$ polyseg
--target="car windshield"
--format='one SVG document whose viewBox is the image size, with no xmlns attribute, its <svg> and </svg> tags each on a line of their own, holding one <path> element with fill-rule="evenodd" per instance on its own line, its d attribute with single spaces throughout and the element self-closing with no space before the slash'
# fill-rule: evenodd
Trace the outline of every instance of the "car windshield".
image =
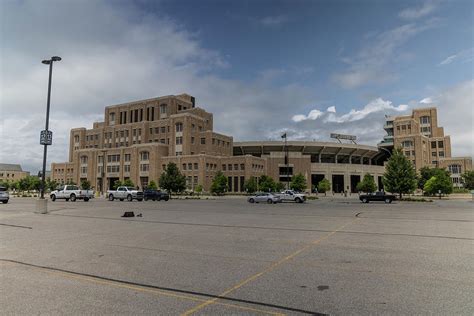
<svg viewBox="0 0 474 316">
<path fill-rule="evenodd" d="M 130 191 L 136 190 L 134 187 L 128 187 L 126 188 Z"/>
<path fill-rule="evenodd" d="M 8 190 L 4 187 L 0 187 L 0 191 L 6 191 Z"/>
</svg>

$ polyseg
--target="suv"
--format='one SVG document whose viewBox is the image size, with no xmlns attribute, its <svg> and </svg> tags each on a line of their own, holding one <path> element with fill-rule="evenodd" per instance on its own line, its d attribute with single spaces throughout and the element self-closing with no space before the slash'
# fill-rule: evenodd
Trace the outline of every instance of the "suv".
<svg viewBox="0 0 474 316">
<path fill-rule="evenodd" d="M 6 187 L 0 187 L 0 201 L 4 204 L 8 203 L 9 199 L 9 193 Z"/>
<path fill-rule="evenodd" d="M 169 199 L 169 194 L 165 192 L 159 191 L 161 190 L 149 189 L 145 189 L 144 194 L 144 199 L 145 201 L 150 200 L 156 201 L 154 200 L 161 201 L 161 200 L 168 201 Z"/>
<path fill-rule="evenodd" d="M 386 193 L 382 191 L 378 191 L 378 192 L 360 195 L 359 198 L 363 203 L 368 203 L 371 201 L 383 201 L 388 204 L 393 202 L 392 201 L 396 199 L 395 195 L 386 194 Z"/>
</svg>

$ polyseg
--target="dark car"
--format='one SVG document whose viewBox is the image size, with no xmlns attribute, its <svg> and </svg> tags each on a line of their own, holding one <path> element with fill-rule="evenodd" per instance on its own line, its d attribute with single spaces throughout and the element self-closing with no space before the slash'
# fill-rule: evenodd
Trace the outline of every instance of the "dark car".
<svg viewBox="0 0 474 316">
<path fill-rule="evenodd" d="M 144 192 L 144 199 L 145 201 L 150 200 L 154 200 L 152 201 L 158 200 L 158 201 L 162 200 L 167 201 L 169 200 L 169 195 L 167 192 L 163 192 L 159 190 L 151 189 L 145 189 Z"/>
<path fill-rule="evenodd" d="M 385 192 L 381 191 L 379 192 L 372 193 L 360 195 L 359 198 L 363 203 L 368 203 L 371 201 L 383 201 L 386 203 L 392 203 L 392 201 L 396 199 L 395 195 L 386 194 Z"/>
</svg>

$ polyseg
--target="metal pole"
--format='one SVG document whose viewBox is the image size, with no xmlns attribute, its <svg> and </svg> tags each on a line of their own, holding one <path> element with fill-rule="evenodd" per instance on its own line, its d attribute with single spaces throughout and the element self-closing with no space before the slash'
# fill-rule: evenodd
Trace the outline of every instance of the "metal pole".
<svg viewBox="0 0 474 316">
<path fill-rule="evenodd" d="M 53 60 L 51 60 L 49 66 L 49 76 L 48 91 L 47 102 L 46 119 L 45 130 L 48 131 L 49 125 L 50 100 L 51 92 L 52 72 L 53 64 Z M 47 158 L 47 146 L 45 143 L 44 147 L 43 160 L 42 172 L 41 191 L 40 199 L 44 199 L 45 183 L 46 162 Z"/>
<path fill-rule="evenodd" d="M 287 190 L 291 189 L 290 188 L 289 183 L 290 182 L 289 175 L 289 156 L 287 142 L 287 136 L 285 133 L 285 153 L 286 167 L 287 185 Z"/>
</svg>

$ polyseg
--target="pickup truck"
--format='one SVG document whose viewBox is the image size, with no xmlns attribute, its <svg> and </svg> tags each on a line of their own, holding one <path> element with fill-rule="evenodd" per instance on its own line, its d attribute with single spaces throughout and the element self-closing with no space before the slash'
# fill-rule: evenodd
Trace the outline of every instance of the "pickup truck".
<svg viewBox="0 0 474 316">
<path fill-rule="evenodd" d="M 77 200 L 83 200 L 86 202 L 90 200 L 90 199 L 94 197 L 94 190 L 84 190 L 80 189 L 77 185 L 65 185 L 58 188 L 50 193 L 50 198 L 53 202 L 59 199 L 64 199 L 67 201 L 75 202 Z"/>
<path fill-rule="evenodd" d="M 161 201 L 161 200 L 168 201 L 169 199 L 169 195 L 167 192 L 163 192 L 158 190 L 150 189 L 146 189 L 144 192 L 144 199 L 145 201 L 150 200 L 156 201 L 154 200 Z"/>
<path fill-rule="evenodd" d="M 395 195 L 386 194 L 385 192 L 380 191 L 378 192 L 360 195 L 359 198 L 363 203 L 368 203 L 371 201 L 383 201 L 386 203 L 392 203 L 392 201 L 396 199 Z"/>
<path fill-rule="evenodd" d="M 279 196 L 282 202 L 287 201 L 293 201 L 297 203 L 302 203 L 306 201 L 306 195 L 301 193 L 298 193 L 292 190 L 287 190 L 275 195 Z"/>
<path fill-rule="evenodd" d="M 137 190 L 132 187 L 120 186 L 115 190 L 111 190 L 107 191 L 107 196 L 109 201 L 114 201 L 114 199 L 120 199 L 118 200 L 122 201 L 127 198 L 127 201 L 133 201 L 134 199 L 138 201 L 142 201 L 144 196 L 143 191 Z"/>
</svg>

